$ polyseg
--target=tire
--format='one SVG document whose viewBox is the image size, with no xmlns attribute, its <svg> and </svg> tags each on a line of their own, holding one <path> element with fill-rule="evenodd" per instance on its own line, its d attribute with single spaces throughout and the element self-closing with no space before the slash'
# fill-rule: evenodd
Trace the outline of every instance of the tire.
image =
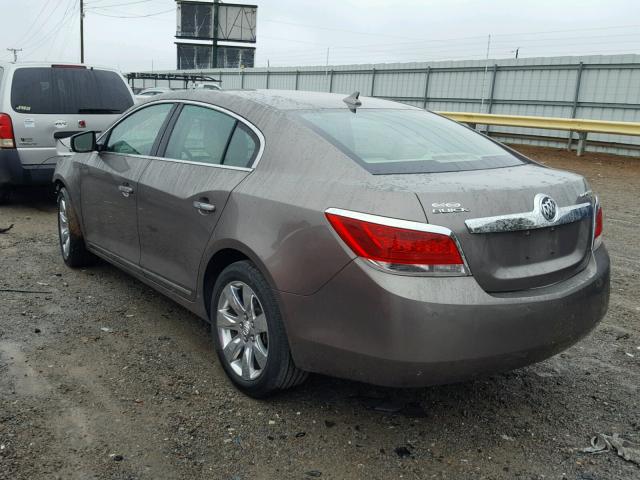
<svg viewBox="0 0 640 480">
<path fill-rule="evenodd" d="M 249 396 L 256 398 L 263 398 L 283 389 L 290 388 L 301 383 L 307 378 L 308 374 L 296 367 L 291 356 L 288 339 L 284 327 L 281 314 L 272 290 L 259 270 L 250 261 L 241 261 L 229 265 L 219 276 L 214 286 L 211 302 L 211 324 L 212 336 L 218 357 L 227 375 L 236 387 Z"/>
<path fill-rule="evenodd" d="M 63 259 L 66 265 L 72 268 L 79 268 L 88 266 L 94 264 L 98 258 L 87 250 L 76 213 L 70 200 L 70 197 L 66 188 L 62 187 L 59 191 L 57 196 L 58 212 L 58 229 L 60 250 Z"/>
</svg>

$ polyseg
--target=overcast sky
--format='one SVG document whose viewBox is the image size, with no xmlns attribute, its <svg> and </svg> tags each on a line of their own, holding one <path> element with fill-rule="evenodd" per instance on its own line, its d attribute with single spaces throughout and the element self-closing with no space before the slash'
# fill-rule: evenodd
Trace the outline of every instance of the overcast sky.
<svg viewBox="0 0 640 480">
<path fill-rule="evenodd" d="M 636 0 L 483 0 L 405 0 L 396 2 L 389 0 L 260 0 L 251 2 L 259 6 L 258 13 L 256 66 L 324 65 L 329 47 L 329 64 L 368 63 L 454 59 L 483 59 L 486 54 L 488 37 L 491 33 L 490 58 L 513 58 L 518 47 L 520 57 L 560 55 L 640 53 L 640 1 Z M 85 35 L 85 62 L 113 66 L 128 71 L 175 68 L 176 56 L 174 41 L 176 22 L 175 0 L 86 0 Z M 79 0 L 0 0 L 0 59 L 7 60 L 12 57 L 6 48 L 22 48 L 18 55 L 22 60 L 79 61 Z"/>
</svg>

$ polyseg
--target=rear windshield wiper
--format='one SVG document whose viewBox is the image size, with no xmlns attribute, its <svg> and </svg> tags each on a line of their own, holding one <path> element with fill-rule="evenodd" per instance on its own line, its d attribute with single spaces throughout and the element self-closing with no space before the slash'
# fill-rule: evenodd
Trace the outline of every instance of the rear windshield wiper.
<svg viewBox="0 0 640 480">
<path fill-rule="evenodd" d="M 78 110 L 78 113 L 91 114 L 118 114 L 122 112 L 120 109 L 115 109 L 95 108 L 82 108 Z"/>
</svg>

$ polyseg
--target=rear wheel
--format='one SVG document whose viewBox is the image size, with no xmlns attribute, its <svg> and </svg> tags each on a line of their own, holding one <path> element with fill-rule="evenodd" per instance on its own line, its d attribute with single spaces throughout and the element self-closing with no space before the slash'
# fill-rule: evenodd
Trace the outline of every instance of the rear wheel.
<svg viewBox="0 0 640 480">
<path fill-rule="evenodd" d="M 59 190 L 57 199 L 58 205 L 58 228 L 60 248 L 63 259 L 66 265 L 72 268 L 78 268 L 94 264 L 97 258 L 87 250 L 81 231 L 78 219 L 69 197 L 68 191 L 64 187 Z"/>
<path fill-rule="evenodd" d="M 265 278 L 253 264 L 247 261 L 240 261 L 229 266 L 220 275 L 214 287 L 211 306 L 211 327 L 217 353 L 223 368 L 233 383 L 242 391 L 248 395 L 257 398 L 265 397 L 279 390 L 286 389 L 301 383 L 306 379 L 307 373 L 300 370 L 293 363 L 286 334 L 274 295 Z"/>
</svg>

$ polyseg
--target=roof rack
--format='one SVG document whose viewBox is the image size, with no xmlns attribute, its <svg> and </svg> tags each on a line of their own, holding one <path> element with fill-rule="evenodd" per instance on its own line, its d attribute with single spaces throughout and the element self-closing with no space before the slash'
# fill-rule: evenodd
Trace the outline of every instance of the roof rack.
<svg viewBox="0 0 640 480">
<path fill-rule="evenodd" d="M 221 83 L 222 81 L 208 75 L 200 74 L 186 74 L 164 73 L 131 72 L 126 74 L 127 79 L 133 84 L 136 79 L 145 80 L 166 80 L 183 81 L 186 89 L 189 82 L 210 82 Z"/>
</svg>

